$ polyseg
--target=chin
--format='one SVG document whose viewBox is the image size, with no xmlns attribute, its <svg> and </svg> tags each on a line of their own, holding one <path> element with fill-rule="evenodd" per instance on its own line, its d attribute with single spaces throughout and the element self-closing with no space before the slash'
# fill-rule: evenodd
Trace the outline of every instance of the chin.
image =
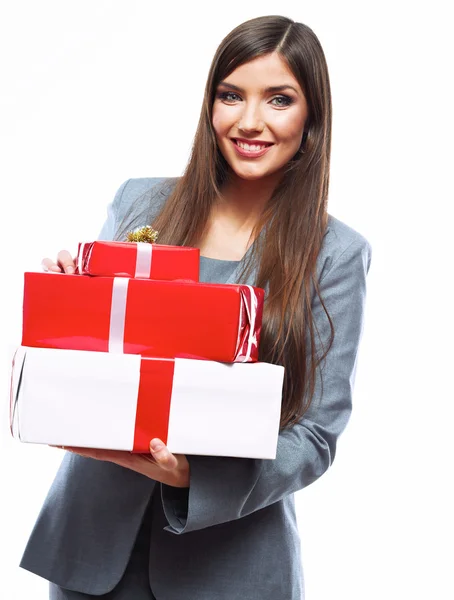
<svg viewBox="0 0 454 600">
<path fill-rule="evenodd" d="M 237 169 L 231 168 L 232 172 L 239 178 L 246 181 L 255 181 L 272 177 L 278 176 L 282 169 L 267 170 L 245 171 L 241 169 Z"/>
<path fill-rule="evenodd" d="M 235 164 L 235 160 L 229 163 L 231 172 L 239 178 L 246 180 L 252 180 L 250 181 L 261 179 L 270 175 L 274 173 L 267 168 L 259 167 L 259 165 L 253 165 L 257 168 L 251 168 L 252 166 L 248 166 Z"/>
<path fill-rule="evenodd" d="M 263 179 L 273 174 L 268 173 L 243 173 L 234 171 L 235 175 L 241 179 L 248 181 L 254 181 L 258 180 Z"/>
<path fill-rule="evenodd" d="M 276 165 L 273 169 L 273 166 L 257 165 L 255 169 L 244 168 L 244 166 L 235 164 L 237 161 L 226 161 L 229 165 L 231 173 L 240 179 L 247 181 L 257 181 L 263 179 L 274 178 L 278 177 L 284 173 L 286 164 L 282 164 Z"/>
</svg>

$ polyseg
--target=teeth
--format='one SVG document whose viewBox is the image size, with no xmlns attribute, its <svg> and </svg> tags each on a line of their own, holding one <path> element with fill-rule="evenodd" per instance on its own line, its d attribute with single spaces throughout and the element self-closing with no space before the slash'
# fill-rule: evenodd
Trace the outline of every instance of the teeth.
<svg viewBox="0 0 454 600">
<path fill-rule="evenodd" d="M 247 150 L 248 151 L 258 151 L 268 146 L 266 144 L 262 145 L 250 145 L 241 141 L 237 140 L 236 141 L 237 145 L 243 149 Z"/>
</svg>

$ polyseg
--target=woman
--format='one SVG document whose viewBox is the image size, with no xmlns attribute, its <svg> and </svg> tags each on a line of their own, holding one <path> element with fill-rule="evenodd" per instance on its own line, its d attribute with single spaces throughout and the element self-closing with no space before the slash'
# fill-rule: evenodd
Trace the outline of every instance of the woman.
<svg viewBox="0 0 454 600">
<path fill-rule="evenodd" d="M 120 452 L 81 450 L 66 453 L 23 556 L 21 566 L 50 580 L 50 598 L 80 600 L 100 596 L 106 599 L 210 600 L 301 599 L 304 593 L 293 493 L 307 486 L 323 474 L 335 458 L 336 442 L 350 416 L 352 388 L 363 321 L 366 276 L 372 252 L 366 238 L 327 213 L 331 128 L 331 105 L 328 73 L 321 45 L 310 28 L 283 17 L 270 16 L 251 20 L 235 28 L 220 44 L 212 63 L 192 153 L 185 174 L 179 179 L 137 179 L 124 182 L 110 207 L 100 239 L 123 239 L 129 229 L 150 223 L 160 232 L 159 242 L 195 246 L 201 249 L 201 280 L 224 283 L 244 281 L 267 289 L 260 359 L 286 366 L 280 433 L 276 460 L 266 460 L 172 455 L 160 440 L 151 440 L 149 457 Z M 62 251 L 56 261 L 44 259 L 45 269 L 72 272 L 74 263 L 68 252 Z"/>
</svg>

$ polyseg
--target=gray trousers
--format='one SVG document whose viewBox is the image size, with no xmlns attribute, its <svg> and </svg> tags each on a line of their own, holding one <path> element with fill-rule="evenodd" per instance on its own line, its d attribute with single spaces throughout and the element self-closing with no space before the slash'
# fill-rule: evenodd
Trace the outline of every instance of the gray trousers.
<svg viewBox="0 0 454 600">
<path fill-rule="evenodd" d="M 151 524 L 150 505 L 146 512 L 144 520 L 138 534 L 128 565 L 122 578 L 112 591 L 106 594 L 100 595 L 91 595 L 64 589 L 50 582 L 49 593 L 49 600 L 157 600 L 150 589 L 149 576 L 149 555 L 151 528 Z"/>
</svg>

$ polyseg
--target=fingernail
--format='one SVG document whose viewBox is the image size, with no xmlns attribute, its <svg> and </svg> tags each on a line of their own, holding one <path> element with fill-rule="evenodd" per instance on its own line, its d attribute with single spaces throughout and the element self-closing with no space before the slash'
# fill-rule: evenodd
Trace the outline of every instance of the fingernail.
<svg viewBox="0 0 454 600">
<path fill-rule="evenodd" d="M 164 444 L 160 442 L 156 441 L 152 441 L 151 443 L 150 441 L 150 450 L 153 452 L 157 452 L 163 448 L 164 448 Z"/>
<path fill-rule="evenodd" d="M 70 266 L 66 267 L 66 270 L 65 270 L 67 274 L 73 274 L 74 272 L 74 267 Z"/>
</svg>

